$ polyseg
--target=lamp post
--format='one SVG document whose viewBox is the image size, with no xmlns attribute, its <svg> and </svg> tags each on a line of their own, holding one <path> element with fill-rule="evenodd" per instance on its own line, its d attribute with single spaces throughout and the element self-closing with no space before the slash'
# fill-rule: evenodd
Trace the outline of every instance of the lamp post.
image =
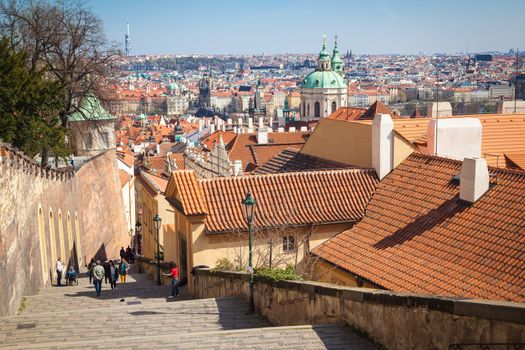
<svg viewBox="0 0 525 350">
<path fill-rule="evenodd" d="M 160 244 L 159 233 L 161 225 L 162 220 L 158 214 L 157 213 L 153 219 L 157 235 L 157 285 L 161 285 L 160 272 Z"/>
<path fill-rule="evenodd" d="M 252 230 L 255 211 L 256 202 L 249 191 L 248 191 L 245 199 L 241 203 L 243 208 L 243 212 L 248 226 L 249 250 L 248 272 L 250 273 L 249 288 L 250 312 L 254 314 L 255 310 L 253 288 L 254 281 L 253 278 L 254 271 L 253 268 L 252 245 L 252 237 L 253 233 Z"/>
<path fill-rule="evenodd" d="M 140 255 L 141 253 L 140 245 L 141 239 L 140 233 L 142 228 L 142 226 L 140 220 L 137 219 L 135 226 L 135 234 L 134 247 L 136 251 L 136 253 Z"/>
</svg>

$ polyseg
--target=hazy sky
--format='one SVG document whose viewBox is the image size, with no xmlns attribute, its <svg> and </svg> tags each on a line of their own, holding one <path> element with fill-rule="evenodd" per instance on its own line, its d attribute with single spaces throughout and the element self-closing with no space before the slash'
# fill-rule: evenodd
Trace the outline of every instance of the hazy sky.
<svg viewBox="0 0 525 350">
<path fill-rule="evenodd" d="M 198 53 L 207 54 L 314 53 L 319 51 L 323 34 L 327 34 L 330 49 L 334 35 L 338 34 L 341 51 L 352 49 L 354 53 L 412 53 L 457 52 L 462 51 L 477 52 L 493 50 L 507 50 L 518 47 L 525 50 L 525 0 L 289 0 L 87 0 L 88 5 L 103 19 L 108 38 L 123 45 L 126 19 L 130 22 L 133 54 L 153 54 Z"/>
</svg>

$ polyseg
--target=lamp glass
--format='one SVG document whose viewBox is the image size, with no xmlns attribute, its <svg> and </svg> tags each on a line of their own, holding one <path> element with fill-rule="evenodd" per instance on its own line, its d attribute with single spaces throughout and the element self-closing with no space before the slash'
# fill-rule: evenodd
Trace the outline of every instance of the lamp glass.
<svg viewBox="0 0 525 350">
<path fill-rule="evenodd" d="M 153 218 L 153 219 L 156 231 L 157 230 L 159 230 L 161 225 L 161 222 L 162 220 L 158 214 Z"/>
</svg>

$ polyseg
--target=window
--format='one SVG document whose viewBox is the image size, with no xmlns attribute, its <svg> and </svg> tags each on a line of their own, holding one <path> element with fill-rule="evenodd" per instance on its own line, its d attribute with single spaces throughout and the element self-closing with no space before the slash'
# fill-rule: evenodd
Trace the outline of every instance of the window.
<svg viewBox="0 0 525 350">
<path fill-rule="evenodd" d="M 283 251 L 286 252 L 290 252 L 295 250 L 295 238 L 292 236 L 287 236 L 283 237 Z"/>
<path fill-rule="evenodd" d="M 308 104 L 307 107 L 307 114 L 309 117 L 310 113 L 310 104 Z"/>
<path fill-rule="evenodd" d="M 331 111 L 333 114 L 336 110 L 337 108 L 337 105 L 335 101 L 333 101 L 331 107 Z"/>
<path fill-rule="evenodd" d="M 93 139 L 91 134 L 90 133 L 86 133 L 83 135 L 84 145 L 85 149 L 92 149 L 93 147 Z"/>
<path fill-rule="evenodd" d="M 102 148 L 109 148 L 109 134 L 107 132 L 103 132 L 102 134 L 101 132 Z"/>
<path fill-rule="evenodd" d="M 314 117 L 316 118 L 320 118 L 320 104 L 319 102 L 315 102 L 314 107 Z"/>
</svg>

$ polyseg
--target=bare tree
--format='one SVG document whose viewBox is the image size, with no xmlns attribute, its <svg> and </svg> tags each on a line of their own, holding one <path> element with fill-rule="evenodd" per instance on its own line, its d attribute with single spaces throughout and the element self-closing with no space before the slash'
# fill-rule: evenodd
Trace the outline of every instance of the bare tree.
<svg viewBox="0 0 525 350">
<path fill-rule="evenodd" d="M 32 71 L 44 72 L 47 78 L 57 81 L 61 84 L 63 95 L 61 107 L 56 113 L 62 126 L 67 129 L 69 116 L 76 112 L 84 113 L 80 107 L 87 96 L 93 95 L 104 101 L 102 86 L 105 81 L 105 75 L 112 61 L 118 52 L 116 48 L 108 43 L 104 35 L 102 23 L 98 17 L 80 1 L 76 0 L 63 1 L 35 0 L 0 0 L 0 33 L 11 40 L 14 46 L 28 53 L 28 65 Z M 93 116 L 84 115 L 85 119 L 89 121 Z"/>
</svg>

